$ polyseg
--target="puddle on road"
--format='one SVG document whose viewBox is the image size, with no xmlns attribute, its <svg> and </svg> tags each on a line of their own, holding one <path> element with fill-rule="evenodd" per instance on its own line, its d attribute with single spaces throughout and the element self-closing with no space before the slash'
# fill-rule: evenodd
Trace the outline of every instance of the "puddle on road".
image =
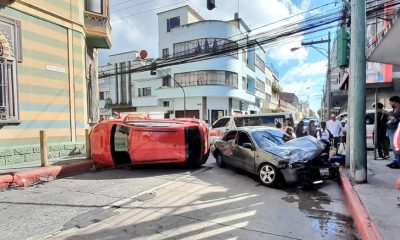
<svg viewBox="0 0 400 240">
<path fill-rule="evenodd" d="M 320 233 L 324 239 L 348 239 L 355 240 L 359 238 L 356 235 L 352 220 L 349 216 L 325 210 L 323 205 L 329 205 L 332 201 L 328 195 L 320 191 L 305 191 L 298 189 L 293 190 L 291 189 L 287 189 L 288 195 L 282 199 L 289 203 L 297 203 L 300 211 L 304 213 L 313 229 Z"/>
</svg>

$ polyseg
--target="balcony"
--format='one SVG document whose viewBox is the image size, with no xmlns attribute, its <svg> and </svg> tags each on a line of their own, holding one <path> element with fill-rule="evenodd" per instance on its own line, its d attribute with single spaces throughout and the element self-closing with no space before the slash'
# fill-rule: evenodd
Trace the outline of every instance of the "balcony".
<svg viewBox="0 0 400 240">
<path fill-rule="evenodd" d="M 400 56 L 397 50 L 400 46 L 399 42 L 400 32 L 400 11 L 398 11 L 389 24 L 383 29 L 381 29 L 376 38 L 367 50 L 367 60 L 372 62 L 376 62 L 390 64 L 400 65 Z"/>
<path fill-rule="evenodd" d="M 84 15 L 84 23 L 86 31 L 86 34 L 88 45 L 94 48 L 103 48 L 107 49 L 111 48 L 111 28 L 109 14 L 109 4 L 108 0 L 86 0 L 86 9 Z"/>
<path fill-rule="evenodd" d="M 280 86 L 278 82 L 273 82 L 272 85 L 272 92 L 276 93 L 280 93 L 284 91 L 283 90 L 281 86 Z"/>
</svg>

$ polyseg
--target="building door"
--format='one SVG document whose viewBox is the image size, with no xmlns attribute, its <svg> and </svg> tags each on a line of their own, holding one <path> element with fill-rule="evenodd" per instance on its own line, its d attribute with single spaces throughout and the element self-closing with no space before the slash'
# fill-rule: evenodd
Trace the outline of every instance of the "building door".
<svg viewBox="0 0 400 240">
<path fill-rule="evenodd" d="M 217 120 L 224 116 L 224 110 L 211 110 L 211 124 L 215 122 Z"/>
<path fill-rule="evenodd" d="M 186 116 L 188 118 L 195 118 L 200 119 L 200 111 L 198 110 L 186 110 Z M 185 117 L 184 115 L 184 111 L 180 110 L 179 111 L 175 111 L 175 118 L 183 118 Z"/>
</svg>

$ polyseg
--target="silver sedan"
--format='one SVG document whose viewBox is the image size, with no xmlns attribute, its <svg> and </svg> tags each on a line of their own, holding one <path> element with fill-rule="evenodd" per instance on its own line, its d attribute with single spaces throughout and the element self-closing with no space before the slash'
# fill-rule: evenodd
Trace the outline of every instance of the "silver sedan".
<svg viewBox="0 0 400 240">
<path fill-rule="evenodd" d="M 219 167 L 223 167 L 227 164 L 247 171 L 258 175 L 260 182 L 267 186 L 274 186 L 279 182 L 308 184 L 325 179 L 334 178 L 338 176 L 338 166 L 333 163 L 330 163 L 327 155 L 323 153 L 325 146 L 322 142 L 310 136 L 303 137 L 285 142 L 285 135 L 279 129 L 268 127 L 245 127 L 231 130 L 225 133 L 221 140 L 216 141 L 212 149 L 215 158 Z"/>
</svg>

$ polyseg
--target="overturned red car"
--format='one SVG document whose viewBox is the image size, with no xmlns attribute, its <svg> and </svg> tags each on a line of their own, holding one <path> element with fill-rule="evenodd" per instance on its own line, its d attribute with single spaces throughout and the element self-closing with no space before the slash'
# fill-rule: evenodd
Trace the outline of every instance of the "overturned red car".
<svg viewBox="0 0 400 240">
<path fill-rule="evenodd" d="M 163 163 L 168 163 L 185 164 L 192 167 L 200 166 L 206 162 L 210 152 L 209 136 L 209 132 L 205 122 L 197 119 L 172 119 L 132 120 L 127 118 L 123 119 L 108 120 L 101 122 L 94 127 L 90 135 L 90 144 L 92 157 L 98 166 L 105 167 L 117 167 L 131 165 Z"/>
</svg>

